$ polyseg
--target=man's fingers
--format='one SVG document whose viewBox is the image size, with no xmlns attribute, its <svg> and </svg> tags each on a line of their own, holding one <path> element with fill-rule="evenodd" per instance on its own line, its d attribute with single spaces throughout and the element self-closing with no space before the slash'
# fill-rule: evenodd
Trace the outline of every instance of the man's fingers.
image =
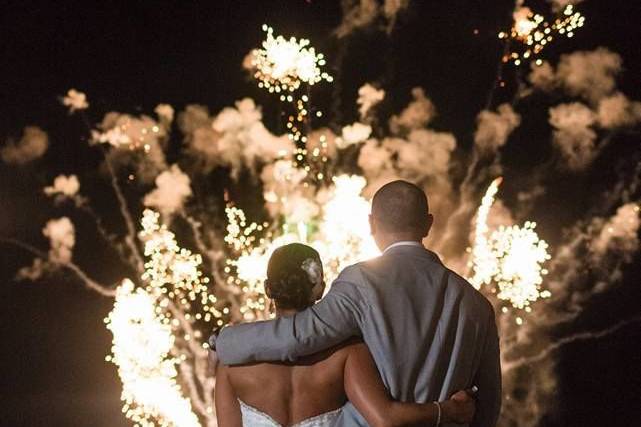
<svg viewBox="0 0 641 427">
<path fill-rule="evenodd" d="M 456 392 L 454 395 L 452 395 L 451 399 L 455 401 L 464 402 L 468 401 L 472 399 L 472 396 L 466 391 L 464 390 Z"/>
</svg>

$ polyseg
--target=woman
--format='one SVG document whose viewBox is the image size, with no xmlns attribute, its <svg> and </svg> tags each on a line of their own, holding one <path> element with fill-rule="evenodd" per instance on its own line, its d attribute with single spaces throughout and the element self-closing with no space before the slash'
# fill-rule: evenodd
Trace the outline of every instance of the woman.
<svg viewBox="0 0 641 427">
<path fill-rule="evenodd" d="M 329 426 L 339 417 L 342 406 L 349 400 L 372 426 L 393 426 L 420 423 L 434 425 L 441 423 L 470 423 L 474 410 L 474 400 L 464 391 L 458 392 L 450 400 L 423 404 L 401 403 L 390 400 L 368 348 L 361 342 L 354 340 L 327 351 L 301 359 L 296 364 L 266 363 L 229 367 L 220 365 L 217 370 L 215 400 L 219 427 L 273 427 L 291 425 L 302 427 Z M 279 247 L 269 259 L 265 292 L 274 301 L 277 316 L 289 316 L 314 304 L 322 295 L 325 286 L 320 256 L 312 247 L 295 243 Z"/>
</svg>

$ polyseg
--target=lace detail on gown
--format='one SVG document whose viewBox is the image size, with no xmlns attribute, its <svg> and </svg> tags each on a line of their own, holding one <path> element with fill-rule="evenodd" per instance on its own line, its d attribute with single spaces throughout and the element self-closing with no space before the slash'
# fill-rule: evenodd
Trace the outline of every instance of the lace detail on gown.
<svg viewBox="0 0 641 427">
<path fill-rule="evenodd" d="M 240 408 L 241 410 L 243 427 L 284 427 L 277 422 L 269 415 L 245 403 L 239 399 Z M 321 414 L 304 420 L 291 426 L 293 427 L 331 427 L 340 415 L 342 408 L 340 408 L 333 411 Z"/>
</svg>

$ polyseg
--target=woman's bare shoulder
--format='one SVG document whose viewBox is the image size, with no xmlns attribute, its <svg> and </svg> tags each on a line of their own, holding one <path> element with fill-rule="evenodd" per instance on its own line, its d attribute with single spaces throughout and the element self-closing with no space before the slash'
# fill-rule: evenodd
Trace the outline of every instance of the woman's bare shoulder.
<svg viewBox="0 0 641 427">
<path fill-rule="evenodd" d="M 352 338 L 340 344 L 332 349 L 332 353 L 342 358 L 346 358 L 352 354 L 355 354 L 369 351 L 365 343 L 359 338 Z"/>
</svg>

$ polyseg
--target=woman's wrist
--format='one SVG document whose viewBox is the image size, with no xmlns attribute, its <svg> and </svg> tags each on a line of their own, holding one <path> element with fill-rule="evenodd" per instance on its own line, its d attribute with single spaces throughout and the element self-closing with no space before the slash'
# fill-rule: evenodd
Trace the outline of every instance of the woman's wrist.
<svg viewBox="0 0 641 427">
<path fill-rule="evenodd" d="M 434 427 L 440 427 L 440 426 L 443 422 L 443 410 L 442 405 L 439 401 L 435 401 L 433 402 L 437 409 L 436 419 L 434 423 Z"/>
</svg>

